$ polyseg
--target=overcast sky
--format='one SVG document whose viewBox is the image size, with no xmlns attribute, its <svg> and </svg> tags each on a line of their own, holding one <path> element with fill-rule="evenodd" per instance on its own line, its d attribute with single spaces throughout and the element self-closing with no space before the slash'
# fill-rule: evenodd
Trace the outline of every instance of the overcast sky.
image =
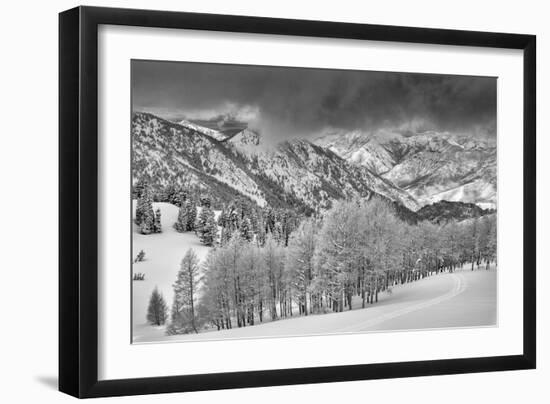
<svg viewBox="0 0 550 404">
<path fill-rule="evenodd" d="M 279 138 L 318 136 L 324 132 L 334 130 L 361 130 L 374 133 L 386 131 L 409 133 L 428 131 L 448 132 L 490 139 L 496 137 L 496 79 L 484 77 L 317 69 L 169 62 L 132 61 L 132 94 L 133 110 L 150 112 L 167 119 L 204 119 L 228 113 L 248 122 L 250 126 L 260 130 L 263 136 Z"/>
</svg>

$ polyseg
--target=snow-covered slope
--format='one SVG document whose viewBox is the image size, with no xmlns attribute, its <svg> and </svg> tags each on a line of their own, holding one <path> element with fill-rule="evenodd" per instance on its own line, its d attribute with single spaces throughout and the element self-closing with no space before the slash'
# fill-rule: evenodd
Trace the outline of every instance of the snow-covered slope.
<svg viewBox="0 0 550 404">
<path fill-rule="evenodd" d="M 264 176 L 284 190 L 287 194 L 292 195 L 303 201 L 312 208 L 328 208 L 333 200 L 358 196 L 366 196 L 373 193 L 381 195 L 406 207 L 411 210 L 416 210 L 420 207 L 415 200 L 407 193 L 396 187 L 392 183 L 377 175 L 367 168 L 351 164 L 332 152 L 303 139 L 296 139 L 285 141 L 267 149 L 261 143 L 261 136 L 253 130 L 246 129 L 230 139 L 227 143 L 233 148 L 234 153 L 243 157 L 248 163 L 252 171 L 260 176 Z"/>
<path fill-rule="evenodd" d="M 245 155 L 250 164 L 251 170 L 259 175 L 264 176 L 284 190 L 288 194 L 296 197 L 312 208 L 329 208 L 333 200 L 358 196 L 369 196 L 373 192 L 398 202 L 412 210 L 418 209 L 416 201 L 409 195 L 363 167 L 354 166 L 331 152 L 304 140 L 295 139 L 281 143 L 272 150 L 268 151 L 259 150 L 253 154 L 250 143 L 240 146 L 239 150 L 245 150 Z"/>
<path fill-rule="evenodd" d="M 390 170 L 396 163 L 394 157 L 380 142 L 376 137 L 366 135 L 363 131 L 352 131 L 350 132 L 332 132 L 322 136 L 315 141 L 316 144 L 327 148 L 348 161 L 368 168 L 372 171 L 378 174 L 382 174 Z"/>
<path fill-rule="evenodd" d="M 427 132 L 410 136 L 395 134 L 380 136 L 357 131 L 328 134 L 316 139 L 315 143 L 331 150 L 349 162 L 366 167 L 379 174 L 410 194 L 422 205 L 444 200 L 476 203 L 485 207 L 496 208 L 496 147 L 490 143 L 482 140 L 456 136 L 446 133 Z"/>
<path fill-rule="evenodd" d="M 320 335 L 363 332 L 445 328 L 453 327 L 495 326 L 497 317 L 496 270 L 480 270 L 472 271 L 467 268 L 462 268 L 451 274 L 445 273 L 409 283 L 393 287 L 391 295 L 385 292 L 380 293 L 378 303 L 362 310 L 359 296 L 352 299 L 353 310 L 320 315 L 296 316 L 272 322 L 268 321 L 257 325 L 226 330 L 167 336 L 161 335 L 147 339 L 150 341 L 192 341 L 306 335 Z"/>
<path fill-rule="evenodd" d="M 329 208 L 334 200 L 356 196 L 369 197 L 374 194 L 379 194 L 412 210 L 420 207 L 409 194 L 364 167 L 352 164 L 330 151 L 305 140 L 287 141 L 266 150 L 260 147 L 260 137 L 256 132 L 246 129 L 222 142 L 201 132 L 162 119 L 149 114 L 137 113 L 133 118 L 132 128 L 134 147 L 134 180 L 145 179 L 155 186 L 162 187 L 172 183 L 183 185 L 187 180 L 198 183 L 214 194 L 222 192 L 241 194 L 257 202 L 261 206 L 269 204 L 275 207 L 283 206 L 313 210 Z M 221 191 L 221 185 L 229 188 Z"/>
<path fill-rule="evenodd" d="M 182 120 L 177 123 L 186 128 L 190 129 L 208 136 L 220 141 L 226 140 L 226 136 L 222 133 L 216 130 L 199 125 L 186 120 Z"/>
<path fill-rule="evenodd" d="M 147 340 L 153 336 L 165 336 L 164 327 L 153 327 L 148 325 L 146 319 L 147 306 L 151 293 L 156 286 L 161 294 L 162 293 L 168 306 L 172 305 L 173 293 L 172 285 L 176 280 L 181 261 L 187 249 L 193 248 L 201 262 L 204 260 L 210 248 L 203 245 L 195 234 L 191 232 L 181 233 L 176 232 L 173 228 L 178 216 L 178 207 L 167 203 L 154 203 L 152 208 L 161 210 L 161 217 L 162 233 L 150 235 L 140 234 L 137 230 L 137 226 L 133 223 L 132 241 L 132 255 L 134 259 L 142 249 L 145 253 L 145 258 L 143 262 L 134 263 L 132 267 L 132 273 L 144 273 L 146 278 L 142 281 L 133 281 L 132 286 L 133 342 Z M 136 202 L 133 201 L 134 215 Z"/>
<path fill-rule="evenodd" d="M 215 139 L 198 131 L 162 119 L 150 114 L 142 113 L 135 113 L 132 121 L 133 173 L 134 181 L 141 179 L 147 180 L 154 187 L 158 189 L 171 184 L 181 186 L 192 183 L 208 189 L 215 189 L 219 193 L 243 195 L 255 201 L 261 206 L 265 205 L 264 193 L 259 187 L 254 178 L 250 177 L 247 169 L 232 154 L 228 149 Z"/>
</svg>

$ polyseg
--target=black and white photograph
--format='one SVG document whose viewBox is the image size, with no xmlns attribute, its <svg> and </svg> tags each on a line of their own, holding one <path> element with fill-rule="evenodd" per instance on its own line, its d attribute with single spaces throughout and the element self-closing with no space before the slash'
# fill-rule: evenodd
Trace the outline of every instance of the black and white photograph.
<svg viewBox="0 0 550 404">
<path fill-rule="evenodd" d="M 135 60 L 131 62 L 132 107 L 131 126 L 132 180 L 132 343 L 274 337 L 497 326 L 497 173 L 496 78 L 431 74 Z"/>
</svg>

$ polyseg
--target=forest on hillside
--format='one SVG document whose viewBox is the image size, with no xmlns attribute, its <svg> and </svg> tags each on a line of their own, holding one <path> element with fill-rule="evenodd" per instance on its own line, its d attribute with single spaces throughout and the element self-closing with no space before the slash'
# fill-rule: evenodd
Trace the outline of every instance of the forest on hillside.
<svg viewBox="0 0 550 404">
<path fill-rule="evenodd" d="M 321 214 L 304 216 L 287 209 L 261 208 L 243 198 L 214 205 L 207 196 L 188 190 L 161 196 L 179 207 L 178 219 L 173 225 L 177 232 L 194 232 L 204 245 L 212 246 L 204 262 L 200 262 L 194 250 L 182 248 L 182 258 L 179 271 L 173 285 L 174 295 L 170 308 L 156 289 L 151 296 L 147 316 L 150 324 L 167 325 L 167 334 L 178 334 L 252 326 L 291 317 L 342 311 L 377 303 L 380 291 L 390 293 L 393 286 L 422 279 L 444 271 L 452 272 L 468 263 L 473 268 L 488 268 L 496 259 L 496 213 L 461 221 L 451 220 L 435 223 L 424 221 L 414 224 L 400 219 L 394 205 L 379 197 L 336 201 L 331 208 Z M 160 219 L 151 207 L 154 196 L 145 184 L 136 188 L 135 195 L 137 199 L 136 224 L 150 233 L 160 231 Z"/>
</svg>

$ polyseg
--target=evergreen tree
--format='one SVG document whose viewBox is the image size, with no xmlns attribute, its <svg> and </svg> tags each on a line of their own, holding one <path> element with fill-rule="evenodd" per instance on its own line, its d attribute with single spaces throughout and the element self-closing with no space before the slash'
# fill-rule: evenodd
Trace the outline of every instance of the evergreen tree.
<svg viewBox="0 0 550 404">
<path fill-rule="evenodd" d="M 211 208 L 211 199 L 209 195 L 203 195 L 201 196 L 200 197 L 200 206 L 202 207 Z"/>
<path fill-rule="evenodd" d="M 161 221 L 161 212 L 159 208 L 157 208 L 155 212 L 154 219 L 154 232 L 156 233 L 160 233 L 162 232 Z"/>
<path fill-rule="evenodd" d="M 195 300 L 199 282 L 199 261 L 195 252 L 192 248 L 187 250 L 185 255 L 181 262 L 176 281 L 173 286 L 174 290 L 174 296 L 171 314 L 171 318 L 170 333 L 187 333 L 192 331 L 197 332 L 196 316 L 195 309 Z"/>
<path fill-rule="evenodd" d="M 177 205 L 179 200 L 179 194 L 180 190 L 176 187 L 172 183 L 165 188 L 164 195 L 165 200 L 164 201 L 172 204 Z"/>
<path fill-rule="evenodd" d="M 184 206 L 188 196 L 186 192 L 184 190 L 180 189 L 174 194 L 173 199 L 173 203 L 177 206 L 179 207 Z"/>
<path fill-rule="evenodd" d="M 134 184 L 133 189 L 133 197 L 134 199 L 138 199 L 142 196 L 143 190 L 147 188 L 148 186 L 147 182 L 143 179 L 140 179 Z"/>
<path fill-rule="evenodd" d="M 167 306 L 163 297 L 158 291 L 156 286 L 151 295 L 149 302 L 147 313 L 147 320 L 150 324 L 158 326 L 165 324 L 167 313 Z"/>
<path fill-rule="evenodd" d="M 179 209 L 177 221 L 173 224 L 174 229 L 178 232 L 184 232 L 188 230 L 188 212 L 187 205 L 182 205 Z"/>
<path fill-rule="evenodd" d="M 195 226 L 197 218 L 197 207 L 195 202 L 190 198 L 186 201 L 185 208 L 186 208 L 187 224 L 187 231 L 195 231 Z"/>
<path fill-rule="evenodd" d="M 199 236 L 201 242 L 207 246 L 212 246 L 216 240 L 217 236 L 217 224 L 215 218 L 214 212 L 208 207 L 203 207 L 199 216 L 198 220 L 197 229 Z"/>
<path fill-rule="evenodd" d="M 136 204 L 136 223 L 139 227 L 141 234 L 149 234 L 154 232 L 154 228 L 155 216 L 153 209 L 152 202 L 152 195 L 150 189 L 146 187 L 143 190 Z"/>
<path fill-rule="evenodd" d="M 153 233 L 154 231 L 154 217 L 151 215 L 147 214 L 142 216 L 140 226 L 140 230 L 141 234 L 147 235 Z"/>
<path fill-rule="evenodd" d="M 246 216 L 242 221 L 241 224 L 240 231 L 240 235 L 243 240 L 249 241 L 251 240 L 253 235 L 251 226 L 250 221 Z"/>
</svg>

